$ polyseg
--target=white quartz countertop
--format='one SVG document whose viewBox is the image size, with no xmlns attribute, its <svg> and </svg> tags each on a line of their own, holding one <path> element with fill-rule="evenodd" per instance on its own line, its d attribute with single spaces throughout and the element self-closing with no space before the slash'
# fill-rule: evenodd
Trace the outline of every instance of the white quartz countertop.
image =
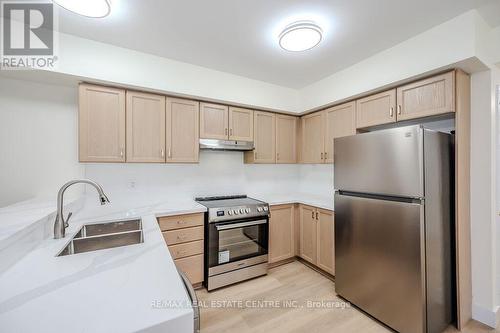
<svg viewBox="0 0 500 333">
<path fill-rule="evenodd" d="M 179 276 L 157 223 L 155 217 L 203 212 L 207 209 L 192 199 L 159 200 L 151 203 L 134 204 L 135 200 L 122 200 L 106 209 L 99 206 L 86 205 L 72 217 L 64 239 L 55 240 L 48 234 L 16 262 L 0 274 L 0 331 L 13 332 L 172 332 L 180 333 L 193 331 L 193 314 L 188 295 Z M 56 255 L 61 251 L 83 224 L 124 219 L 140 217 L 143 223 L 144 243 L 60 257 Z M 20 225 L 29 227 L 30 215 L 34 224 L 43 216 L 54 215 L 54 205 L 26 204 L 0 209 L 0 245 L 4 242 L 10 246 L 8 237 L 13 225 L 18 235 Z M 295 203 L 300 203 L 333 210 L 333 198 L 302 194 L 265 194 L 253 193 L 248 196 L 267 202 L 272 205 Z M 0 246 L 0 252 L 9 250 Z M 7 257 L 0 255 L 0 261 Z M 52 223 L 52 218 L 47 218 L 48 222 Z"/>
<path fill-rule="evenodd" d="M 47 239 L 0 276 L 0 327 L 7 332 L 193 332 L 193 311 L 190 305 L 189 299 L 157 224 L 155 214 L 142 215 L 144 243 L 121 247 L 58 257 L 56 256 L 82 224 L 73 222 L 67 231 L 67 236 L 61 240 Z"/>
</svg>

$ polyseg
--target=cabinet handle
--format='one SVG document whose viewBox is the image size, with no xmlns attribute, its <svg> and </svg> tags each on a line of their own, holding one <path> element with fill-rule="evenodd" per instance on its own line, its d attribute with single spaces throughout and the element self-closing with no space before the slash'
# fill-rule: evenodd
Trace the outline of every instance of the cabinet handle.
<svg viewBox="0 0 500 333">
<path fill-rule="evenodd" d="M 401 115 L 402 111 L 402 109 L 401 105 L 398 105 L 398 115 Z"/>
<path fill-rule="evenodd" d="M 394 108 L 392 107 L 390 107 L 390 117 L 392 118 L 394 114 Z"/>
<path fill-rule="evenodd" d="M 315 215 L 314 217 L 315 212 L 313 210 L 312 213 L 312 219 L 315 219 Z"/>
<path fill-rule="evenodd" d="M 319 220 L 319 214 L 317 210 L 316 213 L 316 220 Z"/>
<path fill-rule="evenodd" d="M 228 135 L 228 130 L 229 129 L 225 128 L 225 135 Z"/>
<path fill-rule="evenodd" d="M 230 135 L 233 135 L 233 129 L 232 128 L 228 131 L 230 131 Z"/>
<path fill-rule="evenodd" d="M 324 153 L 322 151 L 321 156 L 321 160 L 323 160 L 323 157 Z"/>
<path fill-rule="evenodd" d="M 162 147 L 161 152 L 161 156 L 163 159 L 164 155 L 164 150 Z"/>
<path fill-rule="evenodd" d="M 124 153 L 124 149 L 122 147 L 120 150 L 120 157 L 123 157 Z"/>
<path fill-rule="evenodd" d="M 325 152 L 324 154 L 324 158 L 326 161 L 327 157 L 327 152 Z"/>
<path fill-rule="evenodd" d="M 278 152 L 277 154 L 277 160 L 281 159 L 280 158 L 280 156 Z"/>
<path fill-rule="evenodd" d="M 171 150 L 169 147 L 168 152 L 168 158 L 171 158 Z"/>
</svg>

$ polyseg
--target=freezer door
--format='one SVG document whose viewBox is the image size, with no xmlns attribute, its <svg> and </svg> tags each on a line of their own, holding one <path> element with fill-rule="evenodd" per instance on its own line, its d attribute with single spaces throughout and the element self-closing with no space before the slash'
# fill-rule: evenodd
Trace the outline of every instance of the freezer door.
<svg viewBox="0 0 500 333">
<path fill-rule="evenodd" d="M 397 331 L 408 333 L 420 333 L 425 332 L 426 315 L 425 310 L 424 265 L 424 256 L 423 237 L 424 233 L 423 206 L 419 204 L 340 195 L 335 194 L 335 258 L 336 268 L 335 287 L 337 294 Z"/>
<path fill-rule="evenodd" d="M 423 130 L 418 126 L 409 126 L 339 138 L 335 139 L 334 144 L 335 158 L 334 175 L 335 189 L 357 192 L 382 194 L 398 196 L 417 197 L 423 197 Z"/>
</svg>

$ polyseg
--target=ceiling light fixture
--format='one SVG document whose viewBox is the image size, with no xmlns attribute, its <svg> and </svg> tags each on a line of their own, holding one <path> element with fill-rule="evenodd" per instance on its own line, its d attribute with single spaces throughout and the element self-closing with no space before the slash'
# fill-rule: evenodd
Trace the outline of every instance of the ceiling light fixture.
<svg viewBox="0 0 500 333">
<path fill-rule="evenodd" d="M 323 33 L 321 28 L 316 24 L 310 21 L 299 21 L 293 23 L 289 25 L 283 30 L 279 36 L 279 45 L 285 50 L 295 52 L 305 51 L 311 49 L 316 46 L 321 42 Z"/>
<path fill-rule="evenodd" d="M 65 9 L 83 16 L 94 18 L 101 18 L 105 17 L 109 15 L 111 11 L 111 5 L 109 0 L 52 0 L 57 4 Z"/>
</svg>

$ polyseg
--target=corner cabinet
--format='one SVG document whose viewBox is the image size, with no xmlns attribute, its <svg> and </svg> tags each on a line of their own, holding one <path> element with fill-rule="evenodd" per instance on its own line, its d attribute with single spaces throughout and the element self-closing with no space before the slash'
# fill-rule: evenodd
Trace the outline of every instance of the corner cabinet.
<svg viewBox="0 0 500 333">
<path fill-rule="evenodd" d="M 126 109 L 127 137 L 126 162 L 134 162 L 165 163 L 165 140 L 166 130 L 165 97 L 160 95 L 151 94 L 131 91 L 127 91 L 126 95 L 127 97 Z"/>
<path fill-rule="evenodd" d="M 334 250 L 334 213 L 331 211 L 300 204 L 300 249 L 299 254 L 301 258 L 316 266 L 326 272 L 335 275 Z"/>
<path fill-rule="evenodd" d="M 323 163 L 327 163 L 331 164 L 334 163 L 334 139 L 337 138 L 356 134 L 356 106 L 355 102 L 350 102 L 334 107 L 328 109 L 324 111 L 325 119 L 325 141 L 324 145 L 325 149 L 323 159 Z"/>
<path fill-rule="evenodd" d="M 323 111 L 301 117 L 301 163 L 314 163 L 318 164 L 334 162 L 334 139 L 339 137 L 356 134 L 356 116 L 355 112 L 356 108 L 355 102 L 350 102 L 327 109 Z"/>
<path fill-rule="evenodd" d="M 166 118 L 167 134 L 166 138 L 167 152 L 167 163 L 197 163 L 199 160 L 199 102 L 195 101 L 173 98 L 166 98 Z"/>
<path fill-rule="evenodd" d="M 125 135 L 126 110 L 125 103 L 125 90 L 87 84 L 79 84 L 79 162 L 125 162 L 125 148 L 126 140 Z"/>
<path fill-rule="evenodd" d="M 301 117 L 301 121 L 302 151 L 301 158 L 302 158 L 301 162 L 306 163 L 323 163 L 324 147 L 324 131 L 323 114 L 321 111 Z"/>
<path fill-rule="evenodd" d="M 285 205 L 270 206 L 269 235 L 269 263 L 274 263 L 295 257 L 295 235 L 294 228 L 295 212 L 293 204 L 289 204 Z"/>
</svg>

